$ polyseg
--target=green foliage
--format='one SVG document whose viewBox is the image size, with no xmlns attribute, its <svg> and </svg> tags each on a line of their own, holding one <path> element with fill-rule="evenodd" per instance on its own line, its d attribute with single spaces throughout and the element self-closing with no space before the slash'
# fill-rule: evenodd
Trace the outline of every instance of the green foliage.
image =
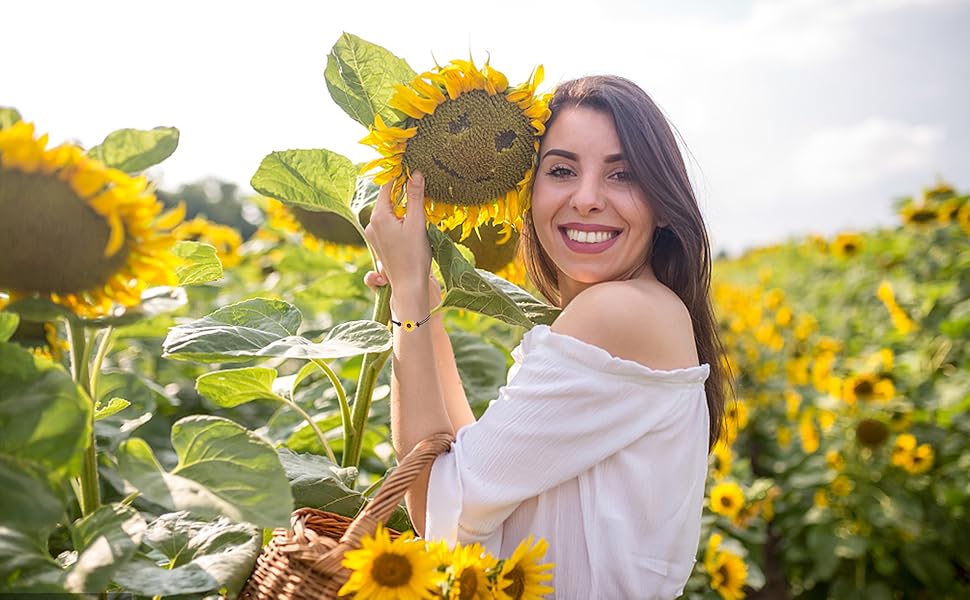
<svg viewBox="0 0 970 600">
<path fill-rule="evenodd" d="M 201 517 L 225 515 L 237 522 L 244 521 L 267 527 L 286 526 L 292 507 L 292 497 L 277 454 L 270 445 L 251 432 L 227 419 L 207 416 L 192 416 L 177 421 L 172 428 L 172 444 L 179 462 L 171 472 L 166 472 L 154 457 L 150 446 L 143 440 L 134 437 L 122 443 L 117 452 L 119 473 L 151 501 L 171 510 L 187 510 Z"/>
<path fill-rule="evenodd" d="M 163 345 L 166 355 L 175 358 L 211 362 L 239 362 L 255 357 L 276 357 L 318 359 L 340 358 L 385 350 L 390 346 L 390 336 L 386 328 L 373 321 L 353 321 L 335 326 L 321 342 L 315 343 L 296 334 L 302 320 L 300 312 L 287 302 L 256 298 L 222 308 L 203 318 L 171 329 Z"/>
<path fill-rule="evenodd" d="M 179 241 L 173 249 L 173 253 L 183 259 L 184 263 L 177 268 L 176 272 L 180 286 L 196 285 L 216 281 L 223 277 L 223 267 L 216 254 L 216 249 L 212 245 L 193 241 Z"/>
<path fill-rule="evenodd" d="M 446 294 L 443 302 L 444 306 L 471 310 L 513 325 L 530 328 L 536 324 L 550 324 L 558 314 L 559 310 L 540 301 L 524 290 L 486 271 L 475 269 L 460 252 L 448 236 L 432 227 L 428 230 L 433 256 L 443 278 Z"/>
<path fill-rule="evenodd" d="M 0 432 L 0 456 L 11 456 L 42 467 L 57 476 L 76 475 L 80 468 L 80 456 L 90 433 L 88 422 L 91 408 L 83 393 L 62 368 L 32 354 L 16 345 L 8 343 L 0 343 Z"/>
<path fill-rule="evenodd" d="M 417 75 L 406 62 L 379 46 L 348 33 L 343 33 L 333 47 L 327 58 L 325 77 L 332 99 L 352 118 L 366 127 L 372 126 L 377 115 L 381 117 L 389 126 L 402 120 L 402 114 L 387 105 L 394 92 L 394 86 L 410 82 Z"/>
<path fill-rule="evenodd" d="M 263 195 L 274 198 L 286 204 L 313 211 L 327 211 L 341 216 L 354 226 L 363 238 L 363 229 L 350 207 L 356 186 L 356 171 L 352 162 L 344 156 L 326 150 L 291 150 L 272 153 L 265 157 L 251 180 L 253 188 Z"/>
<path fill-rule="evenodd" d="M 88 155 L 110 167 L 115 168 L 130 174 L 140 172 L 165 160 L 177 149 L 179 138 L 179 130 L 169 127 L 159 127 L 151 130 L 122 129 L 109 134 L 101 144 L 90 149 Z"/>
<path fill-rule="evenodd" d="M 22 119 L 21 114 L 16 109 L 7 107 L 0 107 L 0 129 L 6 128 L 11 126 Z"/>
</svg>

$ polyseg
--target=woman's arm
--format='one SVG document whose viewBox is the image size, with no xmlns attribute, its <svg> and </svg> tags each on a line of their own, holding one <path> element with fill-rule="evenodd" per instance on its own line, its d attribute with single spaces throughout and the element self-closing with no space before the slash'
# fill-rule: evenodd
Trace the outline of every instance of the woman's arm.
<svg viewBox="0 0 970 600">
<path fill-rule="evenodd" d="M 453 347 L 444 326 L 442 312 L 434 315 L 428 324 L 432 333 L 432 339 L 439 383 L 442 392 L 449 417 L 455 432 L 467 425 L 476 421 L 467 399 L 457 368 Z M 429 283 L 429 299 L 433 306 L 437 306 L 441 300 L 441 289 L 436 279 L 432 278 Z"/>
<path fill-rule="evenodd" d="M 434 345 L 432 328 L 422 326 L 406 332 L 400 327 L 394 327 L 391 388 L 391 427 L 393 444 L 398 457 L 403 457 L 420 441 L 438 432 L 455 432 L 444 400 L 438 375 L 439 368 Z M 429 313 L 431 308 L 426 290 L 400 289 L 395 288 L 392 293 L 391 306 L 395 321 L 418 320 Z M 405 498 L 411 519 L 416 531 L 424 531 L 429 469 L 415 479 Z"/>
<path fill-rule="evenodd" d="M 431 309 L 428 289 L 431 261 L 431 249 L 428 241 L 424 208 L 424 177 L 415 171 L 408 183 L 406 215 L 402 220 L 394 214 L 390 183 L 382 186 L 369 223 L 363 233 L 381 262 L 383 272 L 392 288 L 391 311 L 397 321 L 425 319 Z M 398 457 L 404 457 L 420 441 L 436 433 L 454 433 L 437 373 L 438 369 L 431 328 L 425 326 L 406 331 L 394 325 L 391 390 L 391 422 L 392 442 Z M 429 468 L 411 485 L 406 499 L 413 522 L 418 531 L 423 531 Z"/>
</svg>

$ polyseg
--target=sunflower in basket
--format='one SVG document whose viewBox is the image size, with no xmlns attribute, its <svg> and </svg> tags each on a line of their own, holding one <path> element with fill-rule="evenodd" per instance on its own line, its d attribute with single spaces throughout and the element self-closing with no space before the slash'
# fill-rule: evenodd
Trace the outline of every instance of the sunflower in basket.
<svg viewBox="0 0 970 600">
<path fill-rule="evenodd" d="M 498 574 L 496 593 L 496 598 L 503 600 L 541 600 L 544 596 L 553 592 L 553 588 L 544 584 L 553 578 L 551 571 L 553 564 L 540 562 L 546 552 L 548 544 L 543 538 L 535 542 L 533 536 L 529 537 L 521 541 L 511 556 L 504 561 Z"/>
<path fill-rule="evenodd" d="M 388 530 L 378 523 L 375 535 L 363 537 L 360 549 L 346 552 L 342 562 L 343 566 L 354 571 L 339 591 L 340 596 L 353 593 L 359 598 L 369 598 L 387 600 L 419 600 L 433 597 L 439 585 L 445 581 L 446 574 L 438 570 L 438 566 L 432 555 L 428 553 L 423 541 L 415 539 L 410 531 L 392 541 Z"/>
<path fill-rule="evenodd" d="M 547 96 L 535 93 L 543 77 L 542 67 L 538 66 L 526 82 L 511 88 L 505 75 L 486 64 L 480 69 L 471 61 L 453 60 L 447 65 L 419 75 L 408 85 L 398 85 L 388 105 L 407 116 L 401 123 L 391 127 L 378 115 L 369 134 L 361 142 L 377 149 L 381 157 L 364 166 L 363 172 L 379 169 L 373 180 L 379 185 L 393 181 L 392 198 L 401 200 L 407 177 L 414 171 L 422 171 L 426 181 L 425 211 L 428 222 L 443 230 L 461 227 L 460 239 L 466 239 L 474 229 L 487 223 L 496 224 L 505 234 L 512 229 L 521 229 L 523 212 L 528 206 L 539 136 L 543 134 L 550 114 Z M 403 201 L 396 209 L 400 217 L 404 210 Z"/>
<path fill-rule="evenodd" d="M 11 300 L 29 296 L 43 296 L 85 318 L 106 316 L 117 306 L 130 307 L 139 303 L 142 291 L 150 286 L 178 284 L 175 271 L 181 260 L 169 251 L 176 240 L 170 231 L 183 219 L 183 208 L 165 213 L 144 177 L 132 177 L 86 156 L 80 148 L 68 144 L 47 150 L 47 135 L 36 137 L 34 124 L 21 121 L 0 130 L 0 257 L 0 291 L 5 291 Z"/>
</svg>

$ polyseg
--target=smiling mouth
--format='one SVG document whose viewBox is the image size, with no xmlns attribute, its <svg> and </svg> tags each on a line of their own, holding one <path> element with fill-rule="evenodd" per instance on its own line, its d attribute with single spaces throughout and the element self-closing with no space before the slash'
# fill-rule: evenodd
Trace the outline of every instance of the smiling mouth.
<svg viewBox="0 0 970 600">
<path fill-rule="evenodd" d="M 588 231 L 582 231 L 564 227 L 559 227 L 560 231 L 564 233 L 570 240 L 581 243 L 601 243 L 609 240 L 619 235 L 620 231 L 612 230 Z"/>
<path fill-rule="evenodd" d="M 439 159 L 435 157 L 433 160 L 434 164 L 449 175 L 457 179 L 465 179 L 456 171 Z M 492 175 L 487 175 L 485 176 L 472 179 L 473 182 L 478 183 L 483 183 L 492 180 Z"/>
</svg>

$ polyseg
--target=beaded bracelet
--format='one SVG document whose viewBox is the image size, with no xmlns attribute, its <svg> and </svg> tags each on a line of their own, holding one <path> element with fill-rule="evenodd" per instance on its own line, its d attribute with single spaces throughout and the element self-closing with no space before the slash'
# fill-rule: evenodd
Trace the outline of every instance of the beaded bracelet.
<svg viewBox="0 0 970 600">
<path fill-rule="evenodd" d="M 410 331 L 417 327 L 418 327 L 425 323 L 431 318 L 432 314 L 430 314 L 422 320 L 417 322 L 408 320 L 402 322 L 391 319 L 391 322 L 395 325 L 401 326 L 405 331 Z"/>
</svg>

